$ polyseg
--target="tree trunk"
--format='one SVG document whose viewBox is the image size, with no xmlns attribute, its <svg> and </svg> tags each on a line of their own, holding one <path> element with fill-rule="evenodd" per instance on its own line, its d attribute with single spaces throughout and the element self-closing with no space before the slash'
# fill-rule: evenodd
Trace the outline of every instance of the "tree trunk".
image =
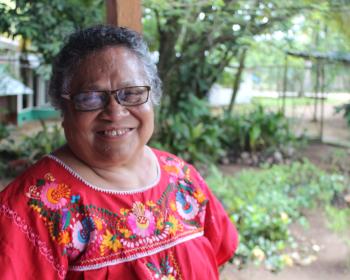
<svg viewBox="0 0 350 280">
<path fill-rule="evenodd" d="M 237 94 L 240 86 L 242 73 L 245 67 L 245 60 L 248 48 L 244 48 L 241 53 L 240 55 L 239 62 L 239 67 L 235 76 L 235 77 L 232 90 L 233 91 L 232 94 L 229 106 L 227 109 L 227 114 L 231 114 L 231 113 L 233 109 Z"/>
</svg>

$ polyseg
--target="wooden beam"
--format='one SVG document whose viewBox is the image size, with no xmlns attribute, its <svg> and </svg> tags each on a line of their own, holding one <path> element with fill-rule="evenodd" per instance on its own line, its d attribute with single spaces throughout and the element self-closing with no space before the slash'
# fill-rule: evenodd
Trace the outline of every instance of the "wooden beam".
<svg viewBox="0 0 350 280">
<path fill-rule="evenodd" d="M 141 0 L 106 0 L 106 5 L 107 23 L 113 25 L 123 27 L 127 27 L 141 33 L 142 31 L 142 26 L 141 19 L 142 15 L 141 10 Z"/>
</svg>

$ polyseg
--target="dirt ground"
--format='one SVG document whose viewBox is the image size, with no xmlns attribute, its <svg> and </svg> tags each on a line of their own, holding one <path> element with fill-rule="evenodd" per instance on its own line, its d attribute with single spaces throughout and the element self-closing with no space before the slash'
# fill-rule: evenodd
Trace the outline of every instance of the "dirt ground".
<svg viewBox="0 0 350 280">
<path fill-rule="evenodd" d="M 242 270 L 238 270 L 235 266 L 228 264 L 222 272 L 220 279 L 225 280 L 323 280 L 350 280 L 350 246 L 343 238 L 328 228 L 326 219 L 323 212 L 314 210 L 306 214 L 309 224 L 308 229 L 304 228 L 299 225 L 293 225 L 291 230 L 295 238 L 309 244 L 315 244 L 320 247 L 320 251 L 312 255 L 312 261 L 307 265 L 295 265 L 286 268 L 278 273 L 273 273 L 262 267 L 257 267 L 252 264 Z M 340 165 L 344 167 L 344 173 L 349 171 L 345 169 L 350 167 L 350 150 L 343 149 L 319 143 L 312 143 L 301 151 L 301 154 L 317 165 L 324 169 L 333 169 L 336 165 Z M 225 173 L 231 175 L 239 171 L 244 167 L 237 165 L 225 166 L 221 168 Z"/>
</svg>

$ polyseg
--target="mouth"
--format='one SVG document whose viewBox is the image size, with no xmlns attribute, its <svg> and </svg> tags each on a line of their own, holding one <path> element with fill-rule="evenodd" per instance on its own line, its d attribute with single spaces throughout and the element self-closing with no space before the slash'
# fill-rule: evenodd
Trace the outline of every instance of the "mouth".
<svg viewBox="0 0 350 280">
<path fill-rule="evenodd" d="M 132 128 L 121 128 L 117 129 L 111 129 L 100 131 L 97 133 L 104 136 L 113 137 L 119 137 L 124 135 L 133 130 Z"/>
</svg>

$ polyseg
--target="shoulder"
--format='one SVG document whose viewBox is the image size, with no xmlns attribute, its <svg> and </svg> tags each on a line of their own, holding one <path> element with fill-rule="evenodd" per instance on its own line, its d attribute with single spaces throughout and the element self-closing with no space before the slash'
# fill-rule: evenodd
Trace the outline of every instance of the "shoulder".
<svg viewBox="0 0 350 280">
<path fill-rule="evenodd" d="M 0 194 L 0 203 L 11 204 L 12 206 L 16 206 L 13 204 L 20 204 L 24 202 L 21 199 L 26 197 L 26 193 L 29 192 L 31 187 L 41 183 L 41 181 L 44 182 L 46 178 L 47 178 L 53 174 L 60 176 L 64 171 L 63 167 L 62 167 L 49 157 L 45 156 L 32 165 L 28 168 L 21 174 L 8 184 Z"/>
<path fill-rule="evenodd" d="M 181 158 L 171 153 L 165 151 L 159 150 L 152 148 L 153 153 L 154 152 L 158 159 L 161 169 L 170 176 L 170 178 L 184 179 L 193 183 L 202 189 L 207 189 L 207 185 L 197 169 L 191 164 L 185 161 Z"/>
</svg>

